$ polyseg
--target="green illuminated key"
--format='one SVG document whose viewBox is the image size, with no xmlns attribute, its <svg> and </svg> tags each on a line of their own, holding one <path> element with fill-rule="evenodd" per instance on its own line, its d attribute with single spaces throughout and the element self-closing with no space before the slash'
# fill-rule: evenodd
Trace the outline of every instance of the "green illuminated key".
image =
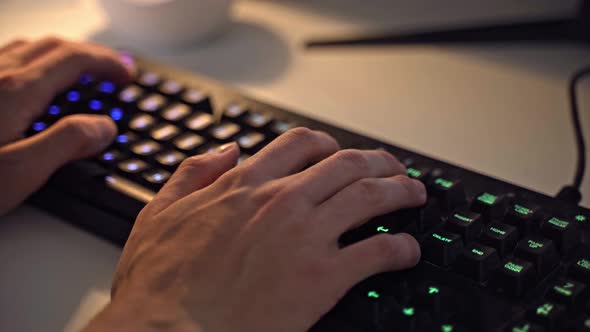
<svg viewBox="0 0 590 332">
<path fill-rule="evenodd" d="M 589 283 L 590 279 L 590 255 L 586 257 L 581 257 L 575 260 L 573 264 L 571 265 L 569 270 L 569 274 L 573 279 L 578 280 L 582 282 Z"/>
<path fill-rule="evenodd" d="M 515 246 L 518 241 L 518 232 L 515 226 L 510 225 L 496 222 L 497 223 L 492 223 L 485 227 L 484 228 L 480 241 L 484 244 L 496 249 L 501 257 L 506 257 L 510 253 L 511 253 Z"/>
<path fill-rule="evenodd" d="M 408 167 L 407 170 L 407 175 L 412 178 L 420 181 L 425 182 L 427 181 L 429 177 L 430 171 L 428 168 L 410 167 Z"/>
<path fill-rule="evenodd" d="M 450 232 L 455 233 L 461 235 L 465 243 L 470 243 L 479 237 L 480 234 L 483 227 L 483 222 L 482 222 L 480 214 L 466 210 L 462 209 L 460 210 L 455 210 L 450 216 L 445 225 L 445 229 Z"/>
<path fill-rule="evenodd" d="M 552 270 L 555 265 L 559 263 L 559 257 L 553 241 L 539 236 L 530 236 L 522 239 L 517 245 L 515 251 L 516 256 L 531 262 L 535 265 L 538 273 L 543 276 Z"/>
<path fill-rule="evenodd" d="M 573 310 L 579 309 L 583 307 L 587 299 L 586 293 L 588 289 L 586 285 L 576 281 L 572 280 L 562 280 L 562 281 L 555 283 L 550 289 L 548 296 L 557 303 L 562 304 Z"/>
<path fill-rule="evenodd" d="M 521 296 L 532 287 L 535 280 L 535 272 L 533 264 L 527 261 L 513 257 L 504 261 L 499 270 L 496 279 L 493 280 L 497 288 L 501 289 L 505 293 L 512 296 Z"/>
<path fill-rule="evenodd" d="M 580 232 L 574 222 L 565 219 L 554 217 L 550 217 L 541 224 L 541 233 L 546 237 L 553 240 L 559 250 L 562 254 L 566 254 L 580 242 Z"/>
<path fill-rule="evenodd" d="M 426 236 L 423 243 L 423 249 L 422 253 L 424 259 L 434 264 L 441 266 L 447 266 L 453 263 L 458 255 L 462 252 L 463 244 L 461 238 L 458 234 L 451 233 L 444 231 L 437 231 Z"/>
<path fill-rule="evenodd" d="M 544 332 L 544 329 L 537 325 L 528 321 L 520 321 L 518 322 L 510 325 L 504 329 L 504 332 Z"/>
<path fill-rule="evenodd" d="M 573 219 L 580 228 L 586 229 L 590 228 L 590 218 L 588 215 L 582 214 L 576 214 Z"/>
<path fill-rule="evenodd" d="M 446 211 L 450 211 L 461 205 L 465 202 L 465 194 L 462 182 L 459 180 L 442 177 L 436 177 L 430 181 L 429 188 L 429 194 L 434 197 L 437 198 L 442 209 Z"/>
<path fill-rule="evenodd" d="M 506 216 L 503 221 L 504 223 L 512 225 L 516 227 L 521 235 L 527 235 L 537 227 L 539 221 L 538 208 L 532 206 L 521 204 L 512 204 L 508 209 Z"/>
<path fill-rule="evenodd" d="M 506 207 L 504 195 L 490 193 L 488 192 L 483 192 L 476 196 L 474 199 L 471 207 L 473 211 L 480 213 L 487 222 L 499 220 L 505 215 L 506 211 Z"/>
<path fill-rule="evenodd" d="M 465 247 L 462 255 L 458 259 L 454 268 L 462 274 L 477 282 L 482 282 L 487 281 L 492 271 L 493 273 L 500 263 L 500 259 L 495 249 L 476 243 L 474 243 Z"/>
<path fill-rule="evenodd" d="M 561 323 L 565 315 L 565 308 L 558 304 L 551 302 L 544 302 L 539 305 L 532 308 L 531 309 L 528 314 L 528 318 L 542 326 L 549 331 L 554 331 Z"/>
</svg>

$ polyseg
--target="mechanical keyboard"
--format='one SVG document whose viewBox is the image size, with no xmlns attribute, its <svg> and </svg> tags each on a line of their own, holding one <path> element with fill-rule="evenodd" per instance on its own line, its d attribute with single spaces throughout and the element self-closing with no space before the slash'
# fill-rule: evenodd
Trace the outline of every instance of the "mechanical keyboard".
<svg viewBox="0 0 590 332">
<path fill-rule="evenodd" d="M 114 143 L 97 157 L 70 164 L 58 171 L 40 191 L 31 197 L 31 202 L 95 234 L 121 245 L 125 243 L 137 214 L 162 186 L 182 161 L 189 156 L 209 151 L 226 142 L 236 141 L 241 148 L 243 161 L 290 128 L 304 126 L 330 133 L 346 148 L 369 149 L 384 149 L 396 155 L 407 167 L 408 176 L 424 181 L 429 194 L 428 202 L 420 208 L 402 210 L 375 218 L 364 225 L 343 235 L 339 241 L 344 246 L 379 233 L 409 232 L 421 243 L 422 259 L 416 267 L 407 271 L 379 274 L 359 283 L 327 314 L 311 330 L 315 332 L 505 331 L 510 332 L 555 331 L 590 331 L 590 211 L 482 174 L 367 137 L 248 98 L 214 81 L 138 58 L 141 70 L 132 84 L 120 86 L 84 75 L 77 84 L 56 97 L 43 116 L 33 122 L 28 135 L 45 130 L 61 117 L 75 113 L 108 114 L 118 124 L 119 132 Z"/>
</svg>

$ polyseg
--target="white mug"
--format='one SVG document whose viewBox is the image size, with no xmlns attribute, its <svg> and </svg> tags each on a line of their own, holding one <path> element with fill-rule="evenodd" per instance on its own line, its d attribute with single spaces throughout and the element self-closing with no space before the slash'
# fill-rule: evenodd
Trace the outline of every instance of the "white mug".
<svg viewBox="0 0 590 332">
<path fill-rule="evenodd" d="M 230 20 L 230 11 L 233 0 L 99 0 L 109 19 L 110 25 L 114 33 L 128 41 L 131 45 L 140 44 L 153 46 L 176 47 L 190 45 L 211 37 L 221 32 L 228 24 Z"/>
</svg>

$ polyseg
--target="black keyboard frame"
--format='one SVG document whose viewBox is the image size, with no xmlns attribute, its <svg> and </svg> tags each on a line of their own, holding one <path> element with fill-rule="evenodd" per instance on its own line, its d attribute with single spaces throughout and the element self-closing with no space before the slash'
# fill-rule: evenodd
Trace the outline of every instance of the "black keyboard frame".
<svg viewBox="0 0 590 332">
<path fill-rule="evenodd" d="M 157 72 L 191 86 L 202 88 L 212 99 L 215 112 L 222 112 L 222 107 L 231 102 L 243 102 L 254 109 L 268 111 L 280 118 L 294 121 L 300 125 L 327 132 L 336 138 L 344 148 L 370 149 L 383 148 L 400 158 L 412 157 L 417 164 L 444 170 L 445 174 L 461 178 L 466 185 L 465 189 L 468 199 L 472 199 L 483 188 L 493 192 L 514 193 L 517 198 L 526 202 L 532 202 L 541 207 L 545 215 L 552 215 L 569 218 L 576 214 L 590 215 L 590 209 L 558 201 L 554 198 L 450 163 L 368 137 L 247 97 L 219 82 L 145 59 L 137 59 L 141 68 Z M 29 199 L 30 203 L 64 219 L 74 225 L 110 241 L 119 246 L 123 246 L 131 230 L 135 217 L 144 204 L 105 185 L 102 170 L 89 161 L 81 161 L 70 164 L 58 171 L 41 190 L 36 193 Z M 569 258 L 562 261 L 559 267 L 546 277 L 533 294 L 520 300 L 511 300 L 497 296 L 494 292 L 466 279 L 462 279 L 453 273 L 423 261 L 414 269 L 406 273 L 422 277 L 427 276 L 442 280 L 441 282 L 464 289 L 465 293 L 473 293 L 481 297 L 481 301 L 498 304 L 508 311 L 513 318 L 522 315 L 524 303 L 534 302 L 543 294 L 549 283 L 562 273 L 569 262 Z M 314 327 L 313 331 L 347 331 L 354 332 L 367 331 L 360 324 L 341 319 L 342 309 L 340 304 Z M 587 244 L 590 239 L 590 231 L 586 228 L 583 235 Z M 473 322 L 478 325 L 482 322 Z"/>
</svg>

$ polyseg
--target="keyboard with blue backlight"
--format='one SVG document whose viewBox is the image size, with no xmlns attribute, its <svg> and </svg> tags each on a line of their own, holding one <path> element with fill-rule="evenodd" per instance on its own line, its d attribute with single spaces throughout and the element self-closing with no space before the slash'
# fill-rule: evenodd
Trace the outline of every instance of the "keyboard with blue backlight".
<svg viewBox="0 0 590 332">
<path fill-rule="evenodd" d="M 382 142 L 251 99 L 211 80 L 146 61 L 140 61 L 142 69 L 132 84 L 121 86 L 84 76 L 75 86 L 56 97 L 44 115 L 32 124 L 29 135 L 43 131 L 65 115 L 77 113 L 107 114 L 117 123 L 119 132 L 114 143 L 97 157 L 69 164 L 58 172 L 44 188 L 30 199 L 33 203 L 93 233 L 121 245 L 125 243 L 137 214 L 165 183 L 183 160 L 190 156 L 208 152 L 226 142 L 235 141 L 242 147 L 240 161 L 246 159 L 281 134 L 294 127 L 304 126 L 329 132 L 346 148 L 385 149 L 397 156 L 407 167 L 408 175 L 425 183 L 429 194 L 428 202 L 421 208 L 402 210 L 375 218 L 364 225 L 343 235 L 340 240 L 342 247 L 380 233 L 408 232 L 417 238 L 422 248 L 422 259 L 416 267 L 407 271 L 377 275 L 358 284 L 311 330 L 317 332 L 505 331 L 510 332 L 557 331 L 590 331 L 590 210 L 558 201 L 553 198 L 414 152 Z"/>
</svg>

